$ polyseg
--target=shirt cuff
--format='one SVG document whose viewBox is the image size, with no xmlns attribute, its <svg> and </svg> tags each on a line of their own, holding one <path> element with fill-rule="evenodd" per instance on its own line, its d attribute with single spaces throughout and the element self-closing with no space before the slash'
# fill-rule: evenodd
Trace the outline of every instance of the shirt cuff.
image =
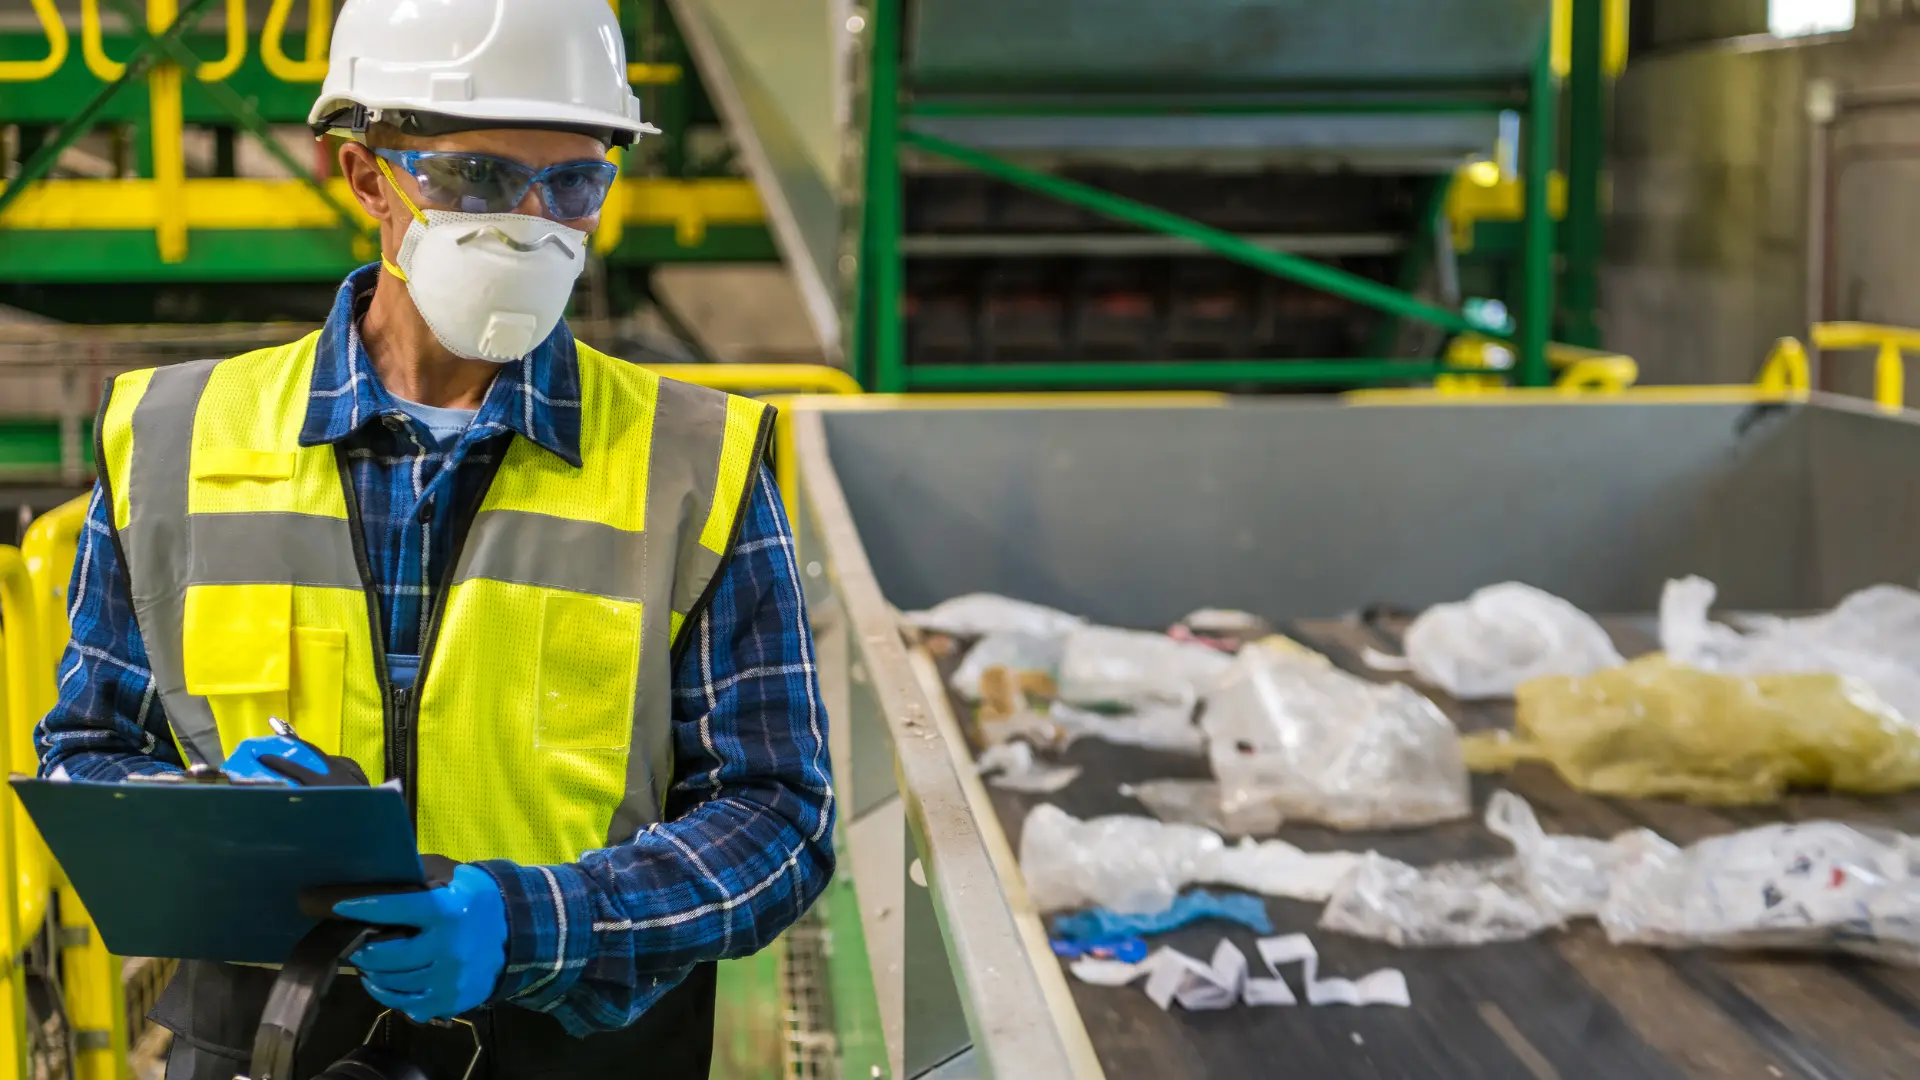
<svg viewBox="0 0 1920 1080">
<path fill-rule="evenodd" d="M 523 866 L 506 860 L 491 860 L 475 864 L 493 878 L 504 898 L 507 926 L 506 963 L 492 1000 L 508 1001 L 536 1010 L 546 1010 L 563 998 L 579 979 L 589 958 L 593 940 L 593 915 L 588 882 L 579 868 L 572 866 Z"/>
</svg>

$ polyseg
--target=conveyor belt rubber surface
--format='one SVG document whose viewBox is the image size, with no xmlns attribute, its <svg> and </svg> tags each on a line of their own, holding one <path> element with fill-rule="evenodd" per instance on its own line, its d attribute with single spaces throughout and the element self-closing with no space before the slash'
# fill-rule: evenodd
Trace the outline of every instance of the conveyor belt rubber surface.
<svg viewBox="0 0 1920 1080">
<path fill-rule="evenodd" d="M 1136 989 L 1108 989 L 1068 981 L 1103 1068 L 1112 1080 L 1189 1077 L 1231 1080 L 1273 1075 L 1321 1078 L 1527 1080 L 1768 1080 L 1855 1080 L 1920 1077 L 1920 972 L 1843 959 L 1655 951 L 1611 946 L 1592 923 L 1520 943 L 1451 950 L 1404 950 L 1316 930 L 1318 905 L 1268 900 L 1276 933 L 1311 933 L 1328 974 L 1353 976 L 1391 965 L 1406 971 L 1413 1008 L 1236 1008 L 1216 1013 L 1160 1012 Z M 1503 785 L 1529 800 L 1547 831 L 1600 836 L 1643 825 L 1680 844 L 1777 820 L 1841 819 L 1920 832 L 1920 793 L 1881 801 L 1797 794 L 1774 806 L 1726 811 L 1664 802 L 1599 799 L 1574 792 L 1544 767 L 1526 766 L 1511 776 L 1474 779 L 1477 810 Z M 1079 817 L 1144 812 L 1118 785 L 1160 777 L 1205 777 L 1205 761 L 1081 739 L 1063 757 L 1084 775 L 1056 796 L 1032 796 L 991 789 L 995 812 L 1013 845 L 1027 811 L 1046 800 Z M 1510 853 L 1475 820 L 1401 834 L 1343 834 L 1319 827 L 1288 825 L 1280 836 L 1306 850 L 1371 849 L 1417 864 Z M 1287 631 L 1356 674 L 1383 679 L 1359 661 L 1363 648 L 1398 651 L 1404 621 L 1306 621 Z M 1154 939 L 1204 959 L 1224 933 L 1253 956 L 1253 933 L 1203 923 Z M 1511 703 L 1465 705 L 1422 687 L 1465 732 L 1512 725 Z M 1625 656 L 1655 649 L 1651 618 L 1602 619 Z"/>
</svg>

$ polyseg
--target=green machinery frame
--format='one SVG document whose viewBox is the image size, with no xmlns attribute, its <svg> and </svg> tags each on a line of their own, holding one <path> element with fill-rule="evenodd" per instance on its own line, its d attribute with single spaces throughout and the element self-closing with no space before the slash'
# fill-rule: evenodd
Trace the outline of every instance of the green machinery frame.
<svg viewBox="0 0 1920 1080">
<path fill-rule="evenodd" d="M 1520 386 L 1547 386 L 1553 379 L 1547 346 L 1554 340 L 1592 349 L 1601 345 L 1596 316 L 1606 99 L 1604 70 L 1609 0 L 1561 0 L 1555 9 L 1572 41 L 1565 94 L 1555 67 L 1553 33 L 1543 34 L 1527 85 L 1508 98 L 1438 96 L 1383 102 L 1362 98 L 1306 97 L 1279 105 L 1257 101 L 1196 104 L 1153 100 L 1088 103 L 916 101 L 901 64 L 905 0 L 872 0 L 867 51 L 865 201 L 858 214 L 858 256 L 852 284 L 852 370 L 865 386 L 877 392 L 1067 389 L 1124 389 L 1385 384 L 1428 381 L 1447 374 L 1501 375 Z M 1518 360 L 1508 372 L 1407 359 L 1255 359 L 1227 361 L 957 365 L 917 366 L 908 363 L 901 312 L 904 289 L 902 155 L 909 151 L 927 154 L 1140 229 L 1186 239 L 1213 254 L 1452 335 L 1472 332 L 1510 343 Z M 915 121 L 928 118 L 1322 114 L 1413 111 L 1522 114 L 1521 184 L 1525 206 L 1514 244 L 1498 223 L 1482 223 L 1492 248 L 1512 247 L 1519 267 L 1515 326 L 1482 325 L 1464 312 L 1438 306 L 1413 294 L 1423 250 L 1409 247 L 1397 288 L 1300 256 L 1273 251 L 1190 219 L 917 130 Z M 1549 195 L 1560 174 L 1567 182 L 1564 224 L 1555 220 Z M 1448 180 L 1436 191 L 1435 207 L 1445 204 Z M 1397 322 L 1389 321 L 1375 343 L 1389 336 Z"/>
<path fill-rule="evenodd" d="M 294 159 L 271 134 L 271 126 L 303 124 L 318 84 L 278 78 L 269 68 L 259 33 L 224 79 L 194 78 L 193 69 L 233 47 L 218 25 L 221 2 L 180 0 L 169 25 L 148 31 L 148 4 L 137 0 L 104 0 L 101 6 L 124 23 L 99 30 L 97 51 L 125 72 L 108 80 L 87 60 L 82 31 L 14 30 L 0 33 L 0 61 L 33 62 L 61 57 L 51 71 L 25 81 L 0 81 L 0 122 L 17 130 L 19 170 L 0 192 L 2 216 L 54 170 L 62 152 L 93 130 L 112 131 L 116 168 L 129 180 L 152 180 L 157 174 L 151 69 L 166 63 L 188 71 L 179 84 L 179 125 L 214 129 L 216 172 L 232 176 L 235 141 L 251 137 L 335 214 L 332 228 L 309 220 L 294 226 L 195 228 L 187 256 L 169 259 L 157 247 L 153 227 L 96 227 L 67 219 L 141 199 L 113 180 L 94 181 L 55 213 L 23 223 L 0 221 L 0 282 L 52 284 L 131 282 L 317 281 L 335 279 L 366 260 L 366 245 L 354 243 L 364 224 L 314 177 L 313 163 Z M 654 181 L 641 191 L 684 202 L 755 203 L 744 181 L 729 178 L 730 160 L 702 155 L 684 136 L 691 125 L 718 122 L 664 0 L 618 0 L 646 108 L 667 134 L 650 140 L 626 161 L 626 175 Z M 772 261 L 778 253 L 755 204 L 747 215 L 736 213 L 691 230 L 665 219 L 628 224 L 605 255 L 615 266 L 690 261 Z M 295 28 L 285 36 L 297 43 L 305 32 Z"/>
</svg>

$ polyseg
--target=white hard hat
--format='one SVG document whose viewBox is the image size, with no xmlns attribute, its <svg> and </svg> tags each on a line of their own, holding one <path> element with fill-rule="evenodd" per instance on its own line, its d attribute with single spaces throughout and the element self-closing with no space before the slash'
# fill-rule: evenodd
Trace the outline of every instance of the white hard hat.
<svg viewBox="0 0 1920 1080">
<path fill-rule="evenodd" d="M 359 134 L 373 121 L 389 122 L 409 134 L 433 135 L 485 127 L 520 127 L 585 131 L 612 145 L 626 145 L 659 129 L 642 121 L 640 102 L 628 82 L 625 43 L 608 0 L 347 0 L 337 17 L 331 43 L 329 71 L 308 121 L 318 133 Z"/>
</svg>

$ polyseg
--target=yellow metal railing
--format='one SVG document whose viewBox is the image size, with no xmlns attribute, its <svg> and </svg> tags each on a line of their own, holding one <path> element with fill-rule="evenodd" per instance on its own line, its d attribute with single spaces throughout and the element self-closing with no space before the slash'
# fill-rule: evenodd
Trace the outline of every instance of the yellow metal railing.
<svg viewBox="0 0 1920 1080">
<path fill-rule="evenodd" d="M 184 161 L 183 71 L 177 63 L 161 61 L 148 72 L 153 179 L 42 181 L 10 207 L 0 227 L 22 229 L 152 229 L 163 262 L 178 263 L 188 258 L 190 229 L 331 228 L 340 222 L 327 202 L 302 184 L 280 181 L 188 180 Z M 766 215 L 750 181 L 632 179 L 617 184 L 594 241 L 602 253 L 617 246 L 629 225 L 671 225 L 680 247 L 702 244 L 709 224 L 763 224 Z M 307 84 L 321 82 L 327 73 L 334 0 L 308 0 L 303 60 L 288 56 L 284 41 L 296 0 L 272 0 L 260 35 L 261 62 L 270 74 L 284 82 Z M 0 61 L 0 82 L 40 80 L 55 74 L 69 58 L 69 35 L 53 0 L 30 0 L 48 38 L 48 56 L 38 61 Z M 225 0 L 225 53 L 220 59 L 199 62 L 194 75 L 203 82 L 223 82 L 239 70 L 248 52 L 247 0 Z M 124 77 L 127 64 L 107 55 L 100 0 L 79 0 L 81 51 L 86 68 L 103 83 Z M 630 82 L 646 85 L 677 84 L 685 74 L 678 64 L 632 63 L 627 70 Z M 146 0 L 147 32 L 158 35 L 177 19 L 180 0 Z M 335 202 L 365 219 L 343 182 L 326 185 Z"/>
<path fill-rule="evenodd" d="M 29 0 L 48 41 L 48 53 L 43 59 L 0 61 L 0 82 L 25 82 L 36 81 L 49 77 L 63 66 L 69 54 L 70 44 L 67 28 L 52 0 Z"/>
<path fill-rule="evenodd" d="M 318 83 L 325 79 L 328 68 L 328 52 L 333 14 L 332 0 L 309 0 L 305 61 L 294 61 L 285 54 L 283 43 L 284 32 L 295 0 L 273 0 L 263 28 L 261 47 L 262 62 L 270 74 L 283 81 L 293 83 Z"/>
<path fill-rule="evenodd" d="M 1870 349 L 1875 351 L 1875 401 L 1885 411 L 1898 411 L 1904 408 L 1905 388 L 1905 353 L 1920 350 L 1920 329 L 1854 322 L 1829 322 L 1812 326 L 1812 338 L 1816 347 L 1823 351 L 1841 352 Z"/>
</svg>

